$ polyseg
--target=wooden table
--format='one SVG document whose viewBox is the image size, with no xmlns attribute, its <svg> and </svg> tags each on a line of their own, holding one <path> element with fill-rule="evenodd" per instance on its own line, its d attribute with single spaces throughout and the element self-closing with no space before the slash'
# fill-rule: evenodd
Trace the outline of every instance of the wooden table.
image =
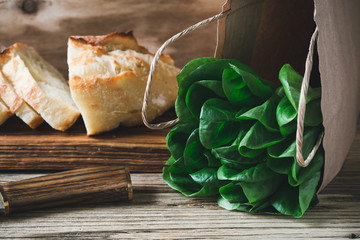
<svg viewBox="0 0 360 240">
<path fill-rule="evenodd" d="M 333 182 L 319 195 L 320 204 L 309 211 L 300 219 L 284 216 L 262 215 L 252 215 L 247 213 L 227 211 L 217 206 L 215 199 L 188 198 L 169 188 L 162 180 L 160 173 L 143 173 L 131 174 L 134 187 L 134 199 L 130 202 L 91 205 L 83 206 L 70 206 L 40 210 L 15 214 L 7 218 L 0 218 L 0 239 L 32 238 L 49 239 L 241 239 L 292 239 L 297 238 L 308 239 L 312 238 L 333 239 L 339 239 L 360 238 L 360 125 L 358 133 L 349 153 L 343 169 Z M 44 173 L 4 172 L 0 172 L 0 182 L 13 181 L 41 175 Z"/>
<path fill-rule="evenodd" d="M 199 239 L 269 239 L 320 238 L 325 239 L 360 238 L 360 129 L 341 172 L 336 178 L 319 196 L 320 204 L 308 212 L 300 220 L 285 216 L 255 215 L 239 212 L 231 212 L 218 207 L 214 199 L 187 198 L 167 186 L 163 181 L 160 172 L 161 166 L 168 156 L 168 152 L 164 143 L 165 136 L 164 132 L 156 133 L 156 140 L 142 144 L 132 145 L 133 141 L 129 133 L 118 132 L 91 138 L 86 137 L 84 127 L 79 124 L 66 133 L 59 133 L 45 126 L 38 130 L 28 131 L 15 125 L 0 126 L 0 157 L 0 173 L 0 182 L 14 181 L 42 175 L 47 172 L 35 172 L 28 169 L 51 169 L 64 170 L 69 167 L 81 167 L 98 164 L 100 160 L 117 164 L 120 158 L 131 163 L 132 171 L 141 168 L 146 169 L 148 173 L 133 173 L 134 199 L 130 202 L 59 207 L 15 214 L 6 218 L 0 218 L 0 239 Z M 128 0 L 108 1 L 104 4 L 98 4 L 98 0 L 84 0 L 76 1 L 64 0 L 52 1 L 48 0 L 32 1 L 35 6 L 29 9 L 23 5 L 24 1 L 9 1 L 0 1 L 0 12 L 2 23 L 0 27 L 0 42 L 7 46 L 19 41 L 24 42 L 36 48 L 42 56 L 67 76 L 66 51 L 67 38 L 72 35 L 98 35 L 118 31 L 133 30 L 140 43 L 146 45 L 153 53 L 167 39 L 174 34 L 195 23 L 219 12 L 224 1 L 214 0 L 178 1 L 175 8 L 173 1 L 152 1 Z M 182 66 L 191 59 L 202 56 L 212 56 L 216 41 L 216 25 L 213 24 L 192 34 L 171 46 L 168 51 L 176 61 L 178 66 Z M 137 157 L 146 159 L 153 164 L 145 167 L 133 160 Z M 8 172 L 15 160 L 19 162 L 16 168 L 29 171 Z M 38 21 L 46 16 L 49 21 Z M 45 162 L 49 158 L 53 162 Z M 91 159 L 85 154 L 91 154 Z"/>
</svg>

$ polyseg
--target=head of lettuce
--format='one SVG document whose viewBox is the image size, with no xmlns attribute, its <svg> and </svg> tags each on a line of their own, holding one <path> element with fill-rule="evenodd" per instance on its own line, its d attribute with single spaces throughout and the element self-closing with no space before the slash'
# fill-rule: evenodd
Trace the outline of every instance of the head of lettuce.
<svg viewBox="0 0 360 240">
<path fill-rule="evenodd" d="M 170 186 L 186 196 L 195 197 L 217 196 L 219 205 L 225 209 L 245 211 L 253 213 L 279 213 L 296 217 L 301 217 L 307 209 L 318 203 L 316 194 L 323 171 L 324 152 L 321 146 L 310 164 L 304 169 L 297 164 L 295 155 L 296 151 L 295 138 L 297 116 L 302 77 L 289 65 L 285 65 L 280 69 L 279 78 L 282 86 L 277 86 L 263 79 L 252 69 L 236 60 L 208 58 L 200 58 L 191 61 L 183 68 L 177 78 L 179 89 L 175 107 L 176 113 L 180 121 L 167 135 L 167 147 L 172 154 L 163 170 L 163 178 Z M 321 89 L 310 87 L 306 99 L 306 110 L 303 150 L 304 158 L 309 154 L 322 130 L 322 117 L 320 105 Z"/>
</svg>

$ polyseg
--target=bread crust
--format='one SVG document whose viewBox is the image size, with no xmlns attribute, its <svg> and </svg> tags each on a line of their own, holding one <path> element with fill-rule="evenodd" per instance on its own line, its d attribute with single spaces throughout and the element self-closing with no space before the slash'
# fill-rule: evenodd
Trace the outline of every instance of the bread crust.
<svg viewBox="0 0 360 240">
<path fill-rule="evenodd" d="M 82 115 L 87 131 L 87 135 L 93 135 L 113 129 L 120 125 L 127 126 L 132 126 L 142 124 L 141 111 L 143 98 L 150 66 L 153 56 L 147 49 L 139 45 L 131 32 L 127 33 L 114 33 L 103 36 L 74 36 L 69 38 L 68 47 L 69 82 L 72 96 Z M 174 66 L 174 61 L 168 56 L 163 55 L 160 60 L 154 76 L 151 89 L 149 106 L 147 115 L 151 121 L 156 117 L 162 114 L 168 109 L 173 106 L 177 95 L 177 87 L 176 76 L 180 70 Z"/>
<path fill-rule="evenodd" d="M 101 53 L 106 53 L 112 50 L 126 50 L 130 49 L 140 53 L 148 54 L 153 55 L 146 48 L 138 44 L 137 40 L 134 36 L 132 31 L 127 32 L 114 32 L 107 35 L 95 36 L 70 36 L 68 41 L 80 48 L 89 49 L 95 52 L 98 51 Z M 162 54 L 160 57 L 160 60 L 166 63 L 174 66 L 174 61 L 170 56 Z"/>
</svg>

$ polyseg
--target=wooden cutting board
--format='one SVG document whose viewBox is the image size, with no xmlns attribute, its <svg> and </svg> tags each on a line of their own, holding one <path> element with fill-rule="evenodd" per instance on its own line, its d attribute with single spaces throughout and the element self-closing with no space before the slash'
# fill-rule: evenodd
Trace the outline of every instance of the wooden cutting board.
<svg viewBox="0 0 360 240">
<path fill-rule="evenodd" d="M 90 137 L 86 135 L 86 131 L 81 118 L 66 132 L 62 132 L 54 130 L 48 125 L 44 123 L 34 130 L 29 127 L 16 117 L 12 117 L 0 127 L 0 170 L 49 170 L 53 171 L 74 169 L 79 168 L 110 165 L 117 166 L 127 166 L 131 172 L 161 172 L 164 165 L 170 155 L 166 147 L 166 136 L 170 129 L 158 130 L 150 130 L 144 126 L 132 127 L 120 127 L 110 132 Z M 171 114 L 174 118 L 174 113 Z"/>
</svg>

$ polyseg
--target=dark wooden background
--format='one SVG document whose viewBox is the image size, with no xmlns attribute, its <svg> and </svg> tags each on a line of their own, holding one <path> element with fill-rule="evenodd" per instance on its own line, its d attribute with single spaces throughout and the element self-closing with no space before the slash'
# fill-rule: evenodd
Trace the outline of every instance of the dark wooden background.
<svg viewBox="0 0 360 240">
<path fill-rule="evenodd" d="M 101 35 L 113 32 L 120 32 L 132 30 L 139 43 L 147 47 L 151 52 L 155 52 L 161 45 L 166 40 L 183 29 L 215 14 L 221 12 L 224 0 L 153 0 L 149 1 L 139 0 L 84 0 L 78 1 L 66 0 L 0 0 L 0 43 L 7 46 L 17 42 L 24 42 L 36 48 L 42 56 L 60 70 L 63 75 L 67 78 L 68 73 L 66 61 L 67 43 L 68 37 L 72 35 Z M 216 22 L 187 36 L 172 45 L 165 51 L 175 59 L 176 65 L 180 67 L 193 58 L 214 55 L 216 40 Z"/>
</svg>

